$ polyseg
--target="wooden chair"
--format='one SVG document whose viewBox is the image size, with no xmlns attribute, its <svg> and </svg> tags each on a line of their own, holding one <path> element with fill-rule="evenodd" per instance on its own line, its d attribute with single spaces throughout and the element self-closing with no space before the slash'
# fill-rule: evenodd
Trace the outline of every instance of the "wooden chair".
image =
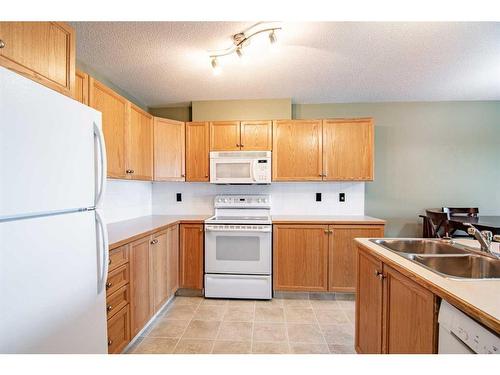
<svg viewBox="0 0 500 375">
<path fill-rule="evenodd" d="M 476 207 L 443 207 L 441 211 L 446 212 L 451 216 L 460 216 L 477 217 L 479 213 L 479 209 Z"/>
<path fill-rule="evenodd" d="M 426 217 L 428 221 L 427 236 L 427 238 L 437 238 L 450 237 L 450 225 L 448 220 L 449 218 L 449 214 L 439 209 L 427 209 L 426 212 Z"/>
</svg>

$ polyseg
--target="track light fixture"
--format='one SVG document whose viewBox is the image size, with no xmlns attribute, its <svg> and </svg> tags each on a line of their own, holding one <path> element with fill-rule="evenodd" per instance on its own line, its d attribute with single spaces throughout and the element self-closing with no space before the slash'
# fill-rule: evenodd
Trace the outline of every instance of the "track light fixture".
<svg viewBox="0 0 500 375">
<path fill-rule="evenodd" d="M 275 45 L 277 41 L 277 31 L 283 28 L 275 23 L 265 23 L 261 22 L 256 24 L 244 31 L 233 35 L 233 44 L 229 48 L 222 50 L 215 50 L 209 51 L 209 55 L 213 71 L 216 75 L 220 73 L 220 66 L 218 60 L 222 57 L 228 56 L 234 53 L 240 58 L 243 58 L 244 54 L 243 48 L 247 46 L 250 42 L 251 38 L 259 34 L 267 32 L 271 45 Z"/>
</svg>

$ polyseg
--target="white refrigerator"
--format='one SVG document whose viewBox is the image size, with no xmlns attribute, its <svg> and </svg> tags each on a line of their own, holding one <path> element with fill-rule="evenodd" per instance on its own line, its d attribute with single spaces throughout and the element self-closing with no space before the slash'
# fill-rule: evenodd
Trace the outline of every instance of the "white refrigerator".
<svg viewBox="0 0 500 375">
<path fill-rule="evenodd" d="M 98 209 L 104 193 L 106 178 L 106 158 L 100 113 L 67 97 L 6 69 L 0 67 L 0 353 L 107 353 L 105 290 L 108 260 L 107 230 Z"/>
</svg>

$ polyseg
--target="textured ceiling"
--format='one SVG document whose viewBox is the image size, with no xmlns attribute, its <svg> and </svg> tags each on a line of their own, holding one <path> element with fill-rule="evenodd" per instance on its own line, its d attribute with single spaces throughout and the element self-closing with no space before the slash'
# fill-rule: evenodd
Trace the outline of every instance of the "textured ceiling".
<svg viewBox="0 0 500 375">
<path fill-rule="evenodd" d="M 270 49 L 264 37 L 248 46 L 246 57 L 240 62 L 236 56 L 221 60 L 222 74 L 213 76 L 206 50 L 227 48 L 231 43 L 231 35 L 250 27 L 252 22 L 73 22 L 77 35 L 77 59 L 90 67 L 150 107 L 196 100 L 274 98 L 290 98 L 296 103 L 465 100 L 500 100 L 500 23 L 391 23 L 379 22 L 283 23 L 277 48 Z"/>
</svg>

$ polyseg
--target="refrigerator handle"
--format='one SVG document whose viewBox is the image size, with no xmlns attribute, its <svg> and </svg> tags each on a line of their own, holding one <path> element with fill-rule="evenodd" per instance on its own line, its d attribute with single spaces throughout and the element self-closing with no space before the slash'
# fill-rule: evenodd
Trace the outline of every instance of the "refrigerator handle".
<svg viewBox="0 0 500 375">
<path fill-rule="evenodd" d="M 108 272 L 109 264 L 109 243 L 107 230 L 104 222 L 101 216 L 97 210 L 95 210 L 96 222 L 98 223 L 100 235 L 98 235 L 97 239 L 102 239 L 102 241 L 97 241 L 98 252 L 99 256 L 99 260 L 101 264 L 98 271 L 99 272 L 98 279 L 98 293 L 104 292 Z"/>
<path fill-rule="evenodd" d="M 105 191 L 107 171 L 107 160 L 104 136 L 101 128 L 94 122 L 93 125 L 95 138 L 96 138 L 99 149 L 98 153 L 96 153 L 96 171 L 99 170 L 100 174 L 99 178 L 96 173 L 96 195 L 95 204 L 96 208 L 100 208 Z"/>
</svg>

